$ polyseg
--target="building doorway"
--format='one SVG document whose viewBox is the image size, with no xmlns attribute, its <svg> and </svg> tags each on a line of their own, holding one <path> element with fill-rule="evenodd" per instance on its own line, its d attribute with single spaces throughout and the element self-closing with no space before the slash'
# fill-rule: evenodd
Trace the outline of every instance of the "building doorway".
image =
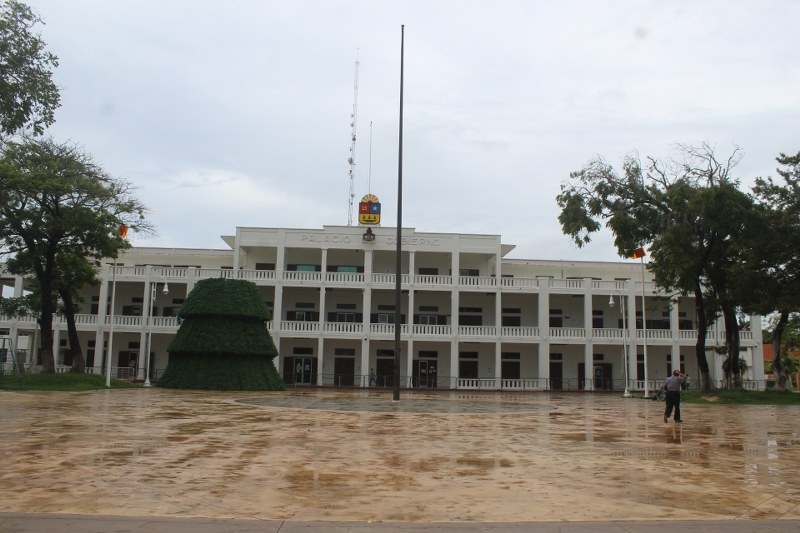
<svg viewBox="0 0 800 533">
<path fill-rule="evenodd" d="M 550 388 L 552 390 L 563 390 L 563 368 L 562 361 L 553 361 L 551 360 L 549 364 Z"/>
<path fill-rule="evenodd" d="M 305 385 L 310 385 L 314 383 L 317 371 L 317 360 L 313 357 L 287 357 L 284 369 L 284 382 Z"/>
<path fill-rule="evenodd" d="M 352 357 L 335 357 L 334 362 L 334 386 L 354 386 L 355 359 Z"/>
<path fill-rule="evenodd" d="M 415 360 L 413 363 L 413 386 L 418 387 L 425 387 L 434 388 L 437 384 L 437 378 L 436 361 L 422 360 Z"/>
</svg>

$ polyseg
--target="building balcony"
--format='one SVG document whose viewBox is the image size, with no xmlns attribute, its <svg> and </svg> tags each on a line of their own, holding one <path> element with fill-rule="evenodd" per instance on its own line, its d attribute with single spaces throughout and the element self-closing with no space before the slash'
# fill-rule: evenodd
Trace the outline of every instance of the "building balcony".
<svg viewBox="0 0 800 533">
<path fill-rule="evenodd" d="M 660 329 L 636 330 L 636 336 L 628 336 L 626 330 L 611 328 L 593 328 L 589 331 L 578 327 L 551 327 L 546 329 L 549 341 L 559 343 L 586 343 L 620 345 L 624 342 L 640 344 L 646 338 L 648 344 L 657 345 L 692 345 L 696 342 L 697 330 L 679 330 L 675 336 L 672 330 Z M 461 340 L 469 340 L 489 342 L 499 339 L 506 342 L 539 342 L 543 339 L 540 328 L 532 326 L 517 327 L 432 325 L 420 324 L 402 324 L 401 336 L 406 338 L 410 335 L 419 340 L 451 340 L 454 336 Z M 286 337 L 332 337 L 386 340 L 394 338 L 394 323 L 331 322 L 282 320 L 277 322 L 271 321 L 266 324 L 271 334 Z M 149 327 L 146 318 L 139 316 L 113 315 L 114 330 L 120 332 L 139 332 Z M 103 326 L 99 326 L 98 316 L 90 314 L 76 314 L 75 319 L 77 330 L 97 332 L 98 328 L 107 329 L 113 317 L 105 317 Z M 152 321 L 152 332 L 164 334 L 174 334 L 180 325 L 177 317 L 153 316 Z M 7 328 L 13 323 L 23 330 L 32 330 L 38 327 L 36 317 L 30 316 L 19 318 L 0 316 L 0 327 Z M 709 330 L 706 336 L 707 347 L 720 346 L 725 342 L 725 331 Z M 740 331 L 740 341 L 744 347 L 754 346 L 753 331 Z M 66 330 L 67 324 L 63 317 L 55 316 L 54 325 L 57 329 Z"/>
<path fill-rule="evenodd" d="M 392 288 L 396 286 L 396 276 L 392 273 L 371 273 L 304 271 L 285 271 L 241 269 L 237 271 L 227 268 L 156 267 L 160 277 L 162 276 L 170 283 L 186 283 L 195 280 L 211 278 L 240 279 L 251 281 L 259 285 L 274 285 L 279 282 L 288 286 L 296 285 L 303 286 L 341 285 L 351 287 L 368 285 L 374 288 Z M 542 288 L 542 284 L 548 284 L 551 292 L 576 294 L 586 292 L 588 281 L 583 279 L 551 279 L 481 276 L 421 275 L 401 274 L 401 286 L 406 289 L 412 287 L 422 289 L 450 289 L 455 286 L 469 290 L 498 290 L 512 292 L 537 292 Z M 147 281 L 147 266 L 117 266 L 115 278 L 119 281 L 139 281 L 143 283 Z M 591 285 L 592 292 L 607 293 L 626 289 L 627 283 L 619 281 L 592 280 Z M 648 282 L 643 285 L 647 293 L 656 294 L 655 285 Z M 636 282 L 637 295 L 642 289 L 642 282 Z"/>
</svg>

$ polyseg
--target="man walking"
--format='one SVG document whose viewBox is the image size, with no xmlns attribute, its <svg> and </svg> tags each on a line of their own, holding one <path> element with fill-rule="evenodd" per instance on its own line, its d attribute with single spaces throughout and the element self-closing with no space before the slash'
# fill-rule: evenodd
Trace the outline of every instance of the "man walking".
<svg viewBox="0 0 800 533">
<path fill-rule="evenodd" d="M 671 376 L 667 377 L 665 381 L 666 397 L 666 404 L 664 416 L 664 423 L 668 422 L 674 407 L 674 420 L 677 424 L 682 422 L 680 411 L 681 393 L 682 386 L 687 380 L 690 377 L 676 369 Z"/>
</svg>

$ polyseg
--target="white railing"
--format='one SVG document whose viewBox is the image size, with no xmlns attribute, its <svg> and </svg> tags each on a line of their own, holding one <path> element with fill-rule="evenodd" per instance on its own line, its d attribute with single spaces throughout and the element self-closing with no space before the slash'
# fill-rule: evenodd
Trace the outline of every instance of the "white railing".
<svg viewBox="0 0 800 533">
<path fill-rule="evenodd" d="M 620 329 L 608 328 L 593 328 L 592 333 L 593 339 L 608 340 L 622 340 L 624 336 L 624 330 Z"/>
<path fill-rule="evenodd" d="M 281 321 L 280 324 L 281 331 L 301 333 L 319 333 L 319 322 L 315 321 Z"/>
<path fill-rule="evenodd" d="M 458 280 L 460 286 L 472 287 L 496 287 L 496 278 L 487 276 L 459 276 Z"/>
<path fill-rule="evenodd" d="M 413 334 L 416 335 L 439 336 L 448 336 L 452 335 L 452 326 L 446 325 L 430 325 L 414 324 L 412 327 Z"/>
<path fill-rule="evenodd" d="M 273 280 L 277 279 L 275 271 L 271 270 L 243 270 L 239 272 L 239 278 L 252 281 L 260 281 Z"/>
<path fill-rule="evenodd" d="M 569 327 L 567 328 L 550 328 L 550 338 L 584 339 L 586 337 L 585 328 L 580 328 Z"/>
<path fill-rule="evenodd" d="M 455 386 L 459 389 L 474 389 L 472 390 L 487 389 L 491 390 L 497 388 L 497 380 L 494 378 L 458 378 Z"/>
<path fill-rule="evenodd" d="M 547 388 L 547 378 L 521 378 L 517 379 L 501 379 L 501 388 L 504 390 L 518 390 L 522 391 L 529 390 L 543 390 Z"/>
<path fill-rule="evenodd" d="M 235 279 L 236 277 L 235 272 L 231 269 L 197 269 L 197 278 L 200 279 L 220 278 L 229 279 Z"/>
<path fill-rule="evenodd" d="M 512 288 L 539 289 L 539 281 L 534 278 L 524 278 L 500 277 L 500 283 L 502 287 Z"/>
<path fill-rule="evenodd" d="M 143 323 L 143 317 L 139 316 L 117 315 L 113 315 L 114 323 L 114 327 L 137 326 L 141 326 Z M 109 325 L 111 321 L 111 317 L 107 316 L 105 318 L 105 324 Z"/>
<path fill-rule="evenodd" d="M 177 328 L 179 325 L 177 317 L 171 317 L 156 316 L 152 317 L 152 327 L 161 328 Z"/>
<path fill-rule="evenodd" d="M 584 286 L 584 280 L 562 279 L 550 279 L 550 287 L 554 289 L 564 289 L 579 290 L 583 290 Z"/>
<path fill-rule="evenodd" d="M 470 336 L 475 337 L 480 337 L 497 336 L 497 328 L 494 326 L 458 326 L 458 335 L 466 337 Z"/>
<path fill-rule="evenodd" d="M 668 330 L 660 329 L 649 329 L 645 332 L 647 333 L 647 338 L 656 340 L 661 339 L 672 339 L 672 331 L 667 329 Z M 637 338 L 644 338 L 644 330 L 637 330 Z"/>
<path fill-rule="evenodd" d="M 355 322 L 325 322 L 323 325 L 323 330 L 325 333 L 340 334 L 360 334 L 363 330 L 363 324 Z"/>
<path fill-rule="evenodd" d="M 342 272 L 327 272 L 325 276 L 326 282 L 344 284 L 364 284 L 364 273 Z"/>
<path fill-rule="evenodd" d="M 414 285 L 427 285 L 431 286 L 446 285 L 452 285 L 452 276 L 436 275 L 415 275 L 414 278 Z"/>
<path fill-rule="evenodd" d="M 501 327 L 501 336 L 504 338 L 536 338 L 540 336 L 539 329 L 538 327 Z"/>
<path fill-rule="evenodd" d="M 284 281 L 295 282 L 322 282 L 322 272 L 298 271 L 283 271 L 283 277 Z"/>
</svg>

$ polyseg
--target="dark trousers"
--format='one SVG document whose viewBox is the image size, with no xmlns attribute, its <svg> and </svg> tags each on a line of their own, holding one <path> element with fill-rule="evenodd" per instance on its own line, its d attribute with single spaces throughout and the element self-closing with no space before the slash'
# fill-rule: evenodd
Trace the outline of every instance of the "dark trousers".
<svg viewBox="0 0 800 533">
<path fill-rule="evenodd" d="M 667 419 L 670 417 L 674 408 L 675 413 L 674 420 L 681 420 L 680 409 L 681 395 L 681 391 L 666 391 L 666 406 L 664 415 Z"/>
</svg>

